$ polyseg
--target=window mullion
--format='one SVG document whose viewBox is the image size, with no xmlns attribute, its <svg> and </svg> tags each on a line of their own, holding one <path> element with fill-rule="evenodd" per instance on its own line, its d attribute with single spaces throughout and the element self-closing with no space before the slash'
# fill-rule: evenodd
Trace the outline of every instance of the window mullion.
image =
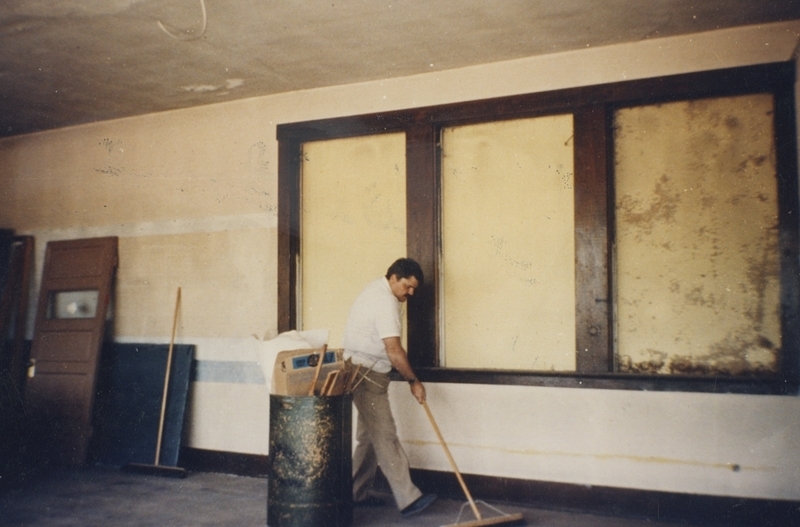
<svg viewBox="0 0 800 527">
<path fill-rule="evenodd" d="M 284 140 L 279 143 L 279 160 L 278 225 L 278 282 L 277 286 L 278 306 L 278 332 L 284 332 L 297 328 L 297 264 L 300 244 L 299 233 L 300 187 L 300 151 L 302 143 L 298 140 Z"/>
<path fill-rule="evenodd" d="M 407 255 L 420 263 L 425 277 L 424 284 L 408 302 L 408 351 L 410 360 L 415 366 L 434 367 L 438 365 L 437 357 L 439 324 L 438 305 L 438 199 L 436 142 L 437 132 L 434 125 L 426 123 L 415 123 L 406 130 Z"/>
<path fill-rule="evenodd" d="M 574 114 L 574 138 L 575 172 L 574 176 L 575 222 L 576 326 L 576 370 L 582 373 L 599 373 L 613 371 L 611 340 L 609 275 L 608 208 L 608 140 L 609 128 L 606 108 L 601 105 L 579 108 Z"/>
</svg>

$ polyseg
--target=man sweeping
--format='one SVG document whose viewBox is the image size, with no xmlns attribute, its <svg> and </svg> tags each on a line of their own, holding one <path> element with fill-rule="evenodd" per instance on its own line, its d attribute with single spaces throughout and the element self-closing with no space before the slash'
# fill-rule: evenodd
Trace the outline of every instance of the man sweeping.
<svg viewBox="0 0 800 527">
<path fill-rule="evenodd" d="M 426 399 L 425 387 L 416 377 L 401 342 L 402 326 L 400 307 L 423 283 L 423 275 L 420 265 L 412 259 L 400 258 L 391 265 L 384 276 L 368 284 L 354 302 L 349 312 L 343 340 L 344 356 L 367 373 L 353 391 L 353 400 L 358 412 L 356 439 L 357 443 L 353 459 L 353 498 L 356 506 L 381 505 L 383 501 L 369 493 L 379 466 L 389 483 L 398 508 L 404 517 L 420 513 L 437 499 L 434 494 L 424 494 L 411 481 L 408 460 L 398 438 L 387 392 L 390 381 L 390 373 L 393 367 L 409 384 L 411 393 L 421 405 Z"/>
</svg>

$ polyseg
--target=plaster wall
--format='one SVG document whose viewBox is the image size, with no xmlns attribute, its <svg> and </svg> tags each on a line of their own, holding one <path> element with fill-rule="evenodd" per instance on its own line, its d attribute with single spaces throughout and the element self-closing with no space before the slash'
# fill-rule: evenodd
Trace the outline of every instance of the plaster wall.
<svg viewBox="0 0 800 527">
<path fill-rule="evenodd" d="M 183 287 L 177 342 L 197 345 L 198 377 L 191 387 L 187 444 L 200 449 L 267 454 L 269 371 L 262 341 L 276 333 L 276 288 L 277 124 L 453 102 L 792 59 L 800 33 L 800 21 L 719 31 L 538 57 L 403 78 L 290 93 L 100 123 L 0 140 L 0 226 L 37 237 L 36 276 L 40 275 L 45 243 L 51 240 L 111 235 L 121 237 L 115 328 L 117 341 L 168 343 L 175 288 Z M 428 386 L 431 406 L 463 472 L 573 483 L 719 495 L 800 500 L 800 399 L 793 397 L 568 389 L 530 387 L 434 384 Z M 399 383 L 391 391 L 402 437 L 414 467 L 449 470 L 423 413 Z"/>
</svg>

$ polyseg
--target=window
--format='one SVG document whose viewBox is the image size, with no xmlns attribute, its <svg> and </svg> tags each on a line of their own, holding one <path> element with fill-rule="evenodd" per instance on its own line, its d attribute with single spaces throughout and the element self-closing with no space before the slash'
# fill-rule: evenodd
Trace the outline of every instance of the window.
<svg viewBox="0 0 800 527">
<path fill-rule="evenodd" d="M 60 319 L 93 318 L 96 316 L 99 296 L 99 290 L 87 290 L 85 291 L 51 291 L 48 298 L 48 304 L 46 317 L 49 319 Z"/>
<path fill-rule="evenodd" d="M 778 199 L 773 130 L 774 108 L 772 94 L 733 96 L 627 108 L 615 111 L 615 246 L 616 366 L 618 371 L 629 372 L 744 375 L 776 374 L 781 346 L 780 309 L 780 267 L 778 259 Z"/>
<path fill-rule="evenodd" d="M 441 382 L 500 383 L 636 389 L 728 391 L 751 393 L 797 392 L 800 332 L 798 321 L 798 202 L 793 63 L 780 63 L 363 116 L 279 125 L 279 330 L 288 330 L 306 318 L 307 259 L 314 260 L 302 219 L 309 194 L 327 187 L 310 190 L 304 153 L 310 143 L 356 138 L 402 137 L 405 170 L 405 253 L 421 262 L 427 281 L 408 305 L 408 351 L 423 379 Z M 351 206 L 369 208 L 362 199 Z"/>
<path fill-rule="evenodd" d="M 405 201 L 405 134 L 397 133 L 304 143 L 302 154 L 301 235 L 300 266 L 302 279 L 299 283 L 299 329 L 330 329 L 329 347 L 340 348 L 346 318 L 350 305 L 368 281 L 383 275 L 391 262 L 405 253 L 406 230 Z"/>
<path fill-rule="evenodd" d="M 575 371 L 575 340 L 574 223 L 572 114 L 565 114 L 445 128 L 442 132 L 441 179 L 441 239 L 442 249 L 440 282 L 443 313 L 440 361 L 445 367 Z"/>
</svg>

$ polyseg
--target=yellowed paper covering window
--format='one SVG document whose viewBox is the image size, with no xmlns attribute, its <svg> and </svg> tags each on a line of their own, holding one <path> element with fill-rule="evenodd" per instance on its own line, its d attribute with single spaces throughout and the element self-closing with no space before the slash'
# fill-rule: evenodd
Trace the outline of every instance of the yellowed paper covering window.
<svg viewBox="0 0 800 527">
<path fill-rule="evenodd" d="M 348 309 L 355 298 L 369 281 L 384 275 L 390 264 L 397 258 L 406 256 L 406 203 L 405 134 L 398 133 L 306 143 L 303 147 L 301 203 L 301 286 L 300 327 L 304 329 L 330 329 L 329 347 L 340 348 Z"/>
<path fill-rule="evenodd" d="M 448 128 L 443 132 L 442 177 L 442 258 L 444 362 L 447 367 L 569 371 L 575 369 L 575 277 L 572 115 L 560 115 Z"/>
</svg>

